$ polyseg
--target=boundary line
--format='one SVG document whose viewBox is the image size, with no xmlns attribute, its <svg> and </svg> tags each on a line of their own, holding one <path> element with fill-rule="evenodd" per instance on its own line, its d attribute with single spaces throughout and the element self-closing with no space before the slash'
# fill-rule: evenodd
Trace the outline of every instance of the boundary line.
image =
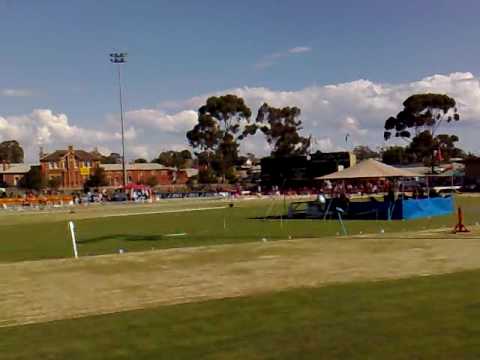
<svg viewBox="0 0 480 360">
<path fill-rule="evenodd" d="M 169 210 L 151 211 L 141 212 L 131 213 L 113 214 L 101 215 L 94 218 L 122 217 L 126 216 L 130 216 L 147 215 L 175 213 L 186 212 L 200 211 L 213 210 L 224 209 L 228 207 L 226 206 L 218 206 L 214 207 L 193 208 L 183 209 Z"/>
</svg>

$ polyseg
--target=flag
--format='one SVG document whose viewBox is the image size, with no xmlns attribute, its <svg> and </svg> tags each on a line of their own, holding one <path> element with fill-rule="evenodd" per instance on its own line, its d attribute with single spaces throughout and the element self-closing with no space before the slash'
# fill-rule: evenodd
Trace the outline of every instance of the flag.
<svg viewBox="0 0 480 360">
<path fill-rule="evenodd" d="M 436 152 L 436 160 L 439 161 L 443 161 L 444 159 L 442 155 L 441 149 L 439 148 Z"/>
</svg>

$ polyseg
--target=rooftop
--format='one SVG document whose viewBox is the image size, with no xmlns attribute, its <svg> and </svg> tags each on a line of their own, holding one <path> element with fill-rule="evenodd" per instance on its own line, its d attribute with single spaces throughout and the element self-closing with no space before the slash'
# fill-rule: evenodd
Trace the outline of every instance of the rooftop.
<svg viewBox="0 0 480 360">
<path fill-rule="evenodd" d="M 68 154 L 69 150 L 57 150 L 52 153 L 48 154 L 44 156 L 40 159 L 41 162 L 56 161 L 60 160 Z M 88 160 L 92 161 L 95 160 L 99 160 L 99 158 L 96 154 L 92 153 L 82 150 L 72 150 L 74 153 L 75 158 L 79 160 Z"/>
<path fill-rule="evenodd" d="M 30 170 L 33 165 L 21 163 L 11 163 L 7 164 L 0 164 L 0 174 L 22 174 L 26 173 Z"/>
<path fill-rule="evenodd" d="M 132 164 L 126 164 L 126 169 L 132 171 L 141 171 L 162 170 L 176 170 L 175 168 L 167 167 L 157 163 L 136 163 Z M 101 164 L 100 166 L 106 171 L 122 171 L 122 164 Z"/>
</svg>

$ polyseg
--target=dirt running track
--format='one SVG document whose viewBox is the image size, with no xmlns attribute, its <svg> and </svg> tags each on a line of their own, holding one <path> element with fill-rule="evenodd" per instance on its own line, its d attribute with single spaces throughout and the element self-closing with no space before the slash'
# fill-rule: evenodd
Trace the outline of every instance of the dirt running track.
<svg viewBox="0 0 480 360">
<path fill-rule="evenodd" d="M 398 237 L 363 237 L 298 240 L 191 248 L 91 257 L 76 260 L 70 259 L 0 264 L 0 327 L 123 311 L 161 305 L 203 301 L 209 299 L 243 296 L 298 287 L 316 287 L 331 283 L 422 276 L 480 268 L 480 239 L 479 235 L 456 236 L 440 232 L 430 233 L 426 232 Z"/>
</svg>

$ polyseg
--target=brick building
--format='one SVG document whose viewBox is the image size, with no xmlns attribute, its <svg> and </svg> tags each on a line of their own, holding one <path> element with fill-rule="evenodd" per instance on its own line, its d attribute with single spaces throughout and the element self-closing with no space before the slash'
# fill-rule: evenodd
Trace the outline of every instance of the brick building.
<svg viewBox="0 0 480 360">
<path fill-rule="evenodd" d="M 177 169 L 166 167 L 160 164 L 154 163 L 135 163 L 126 165 L 128 183 L 142 184 L 147 184 L 150 178 L 155 178 L 158 185 L 170 185 L 176 182 Z M 122 164 L 102 164 L 101 166 L 105 171 L 108 186 L 120 186 L 123 184 L 123 180 Z"/>
<path fill-rule="evenodd" d="M 25 175 L 25 174 L 29 172 L 31 168 L 31 165 L 20 163 L 11 163 L 4 161 L 0 165 L 0 183 L 5 185 L 9 187 L 14 187 L 18 185 Z"/>
<path fill-rule="evenodd" d="M 100 165 L 100 158 L 96 155 L 83 150 L 74 150 L 73 146 L 69 146 L 67 150 L 58 150 L 50 154 L 44 155 L 42 154 L 40 159 L 41 173 L 43 178 L 47 180 L 58 179 L 61 188 L 70 189 L 77 189 L 82 188 L 84 184 L 94 169 Z"/>
<path fill-rule="evenodd" d="M 47 181 L 58 177 L 61 189 L 78 189 L 82 188 L 89 177 L 96 168 L 100 167 L 104 169 L 107 182 L 107 186 L 115 187 L 119 187 L 123 185 L 123 177 L 122 164 L 101 164 L 102 155 L 95 150 L 91 152 L 80 150 L 76 150 L 70 145 L 67 150 L 58 150 L 50 154 L 45 155 L 41 154 L 40 159 L 41 173 L 43 178 Z M 179 169 L 167 167 L 157 163 L 135 163 L 126 165 L 128 183 L 143 184 L 148 184 L 153 177 L 158 185 L 186 184 L 190 176 L 194 175 L 195 169 Z"/>
</svg>

